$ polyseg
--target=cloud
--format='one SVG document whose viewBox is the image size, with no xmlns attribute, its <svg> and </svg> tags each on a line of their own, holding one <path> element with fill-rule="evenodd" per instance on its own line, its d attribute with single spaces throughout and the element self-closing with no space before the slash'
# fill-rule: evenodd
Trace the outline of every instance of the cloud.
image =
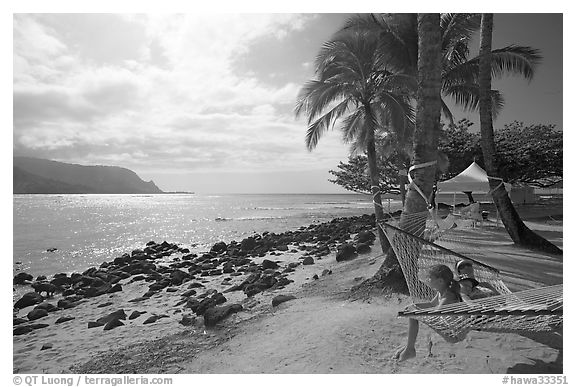
<svg viewBox="0 0 576 387">
<path fill-rule="evenodd" d="M 248 73 L 235 71 L 236 59 L 244 55 L 260 55 L 252 50 L 262 38 L 281 44 L 292 32 L 303 30 L 309 17 L 293 14 L 249 15 L 168 15 L 118 15 L 117 19 L 126 24 L 139 57 L 119 60 L 119 44 L 114 45 L 114 52 L 108 53 L 98 40 L 98 60 L 85 54 L 90 51 L 90 39 L 69 40 L 74 28 L 82 28 L 82 22 L 67 23 L 67 34 L 58 27 L 58 15 L 54 15 L 48 24 L 44 18 L 25 15 L 15 17 L 14 50 L 14 153 L 32 155 L 70 162 L 119 165 L 146 173 L 177 173 L 181 171 L 220 171 L 293 169 L 336 165 L 335 152 L 346 153 L 337 136 L 328 136 L 313 154 L 307 152 L 304 144 L 305 124 L 295 120 L 292 111 L 300 85 L 289 81 L 274 86 Z M 92 18 L 90 28 L 95 31 L 107 18 Z M 115 20 L 114 27 L 119 32 L 121 27 Z"/>
</svg>

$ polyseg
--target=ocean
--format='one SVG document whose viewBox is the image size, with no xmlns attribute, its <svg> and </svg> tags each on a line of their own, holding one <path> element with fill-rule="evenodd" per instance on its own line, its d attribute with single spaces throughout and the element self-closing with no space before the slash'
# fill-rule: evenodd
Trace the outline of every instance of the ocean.
<svg viewBox="0 0 576 387">
<path fill-rule="evenodd" d="M 370 196 L 357 194 L 292 194 L 230 195 L 167 194 L 163 195 L 13 195 L 13 274 L 24 271 L 34 276 L 45 275 L 50 278 L 54 274 L 80 272 L 138 248 L 143 248 L 148 241 L 176 243 L 193 251 L 207 251 L 216 242 L 239 241 L 248 236 L 266 231 L 279 233 L 316 223 L 326 222 L 335 218 L 374 213 Z M 390 202 L 392 212 L 401 207 L 399 202 Z"/>
</svg>

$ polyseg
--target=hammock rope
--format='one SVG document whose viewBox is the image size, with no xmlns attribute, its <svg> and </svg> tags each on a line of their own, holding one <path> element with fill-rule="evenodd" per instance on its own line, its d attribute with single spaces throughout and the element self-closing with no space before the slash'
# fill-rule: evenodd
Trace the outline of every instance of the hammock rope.
<svg viewBox="0 0 576 387">
<path fill-rule="evenodd" d="M 470 251 L 470 244 L 464 243 L 456 238 L 452 239 L 446 236 L 451 228 L 463 229 L 457 218 L 430 219 L 429 214 L 434 216 L 434 212 L 426 212 L 402 215 L 396 227 L 389 222 L 378 222 L 395 252 L 407 282 L 411 298 L 415 302 L 427 301 L 433 298 L 436 292 L 426 284 L 425 277 L 429 267 L 436 264 L 443 264 L 454 270 L 456 263 L 463 259 L 474 262 L 475 278 L 483 285 L 499 293 L 489 297 L 466 301 L 425 309 L 412 310 L 400 312 L 400 316 L 418 319 L 433 329 L 449 342 L 462 341 L 470 330 L 478 330 L 494 332 L 518 333 L 527 336 L 543 333 L 556 333 L 563 325 L 563 292 L 562 285 L 552 286 L 512 293 L 502 280 L 498 270 L 478 260 L 486 255 Z"/>
</svg>

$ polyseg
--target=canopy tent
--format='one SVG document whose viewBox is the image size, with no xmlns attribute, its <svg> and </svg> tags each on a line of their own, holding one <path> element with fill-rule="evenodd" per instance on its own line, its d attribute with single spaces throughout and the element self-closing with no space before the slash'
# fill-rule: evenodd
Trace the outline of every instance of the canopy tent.
<svg viewBox="0 0 576 387">
<path fill-rule="evenodd" d="M 490 192 L 489 180 L 487 174 L 476 162 L 472 162 L 471 165 L 459 174 L 451 179 L 437 183 L 438 193 L 454 193 L 461 192 L 484 193 Z M 504 183 L 507 191 L 510 192 L 511 188 L 511 184 Z"/>
</svg>

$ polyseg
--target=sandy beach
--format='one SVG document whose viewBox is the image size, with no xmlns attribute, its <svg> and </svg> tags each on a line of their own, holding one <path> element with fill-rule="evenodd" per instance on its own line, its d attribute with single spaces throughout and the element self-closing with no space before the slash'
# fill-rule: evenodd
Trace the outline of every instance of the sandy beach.
<svg viewBox="0 0 576 387">
<path fill-rule="evenodd" d="M 286 277 L 292 281 L 282 289 L 266 290 L 249 297 L 241 291 L 223 292 L 246 279 L 246 275 L 239 275 L 225 281 L 223 276 L 204 277 L 156 292 L 149 298 L 137 301 L 148 289 L 148 283 L 127 278 L 120 281 L 123 291 L 84 299 L 74 308 L 55 311 L 33 322 L 49 325 L 13 338 L 13 373 L 62 373 L 199 374 L 266 373 L 324 374 L 337 373 L 387 374 L 404 373 L 445 374 L 563 373 L 563 359 L 561 351 L 514 334 L 471 332 L 465 340 L 456 344 L 449 344 L 427 327 L 421 324 L 416 358 L 400 363 L 391 358 L 395 348 L 405 343 L 407 322 L 396 313 L 411 301 L 404 295 L 384 295 L 375 291 L 361 297 L 349 290 L 377 272 L 383 260 L 375 244 L 368 253 L 358 255 L 354 260 L 337 262 L 334 250 L 309 265 L 302 265 L 302 252 L 293 244 L 288 250 L 254 258 L 255 265 L 267 260 L 277 262 L 280 271 L 293 262 L 295 267 Z M 500 268 L 505 282 L 513 291 L 563 282 L 562 256 L 547 255 L 514 246 L 502 226 L 498 227 L 488 223 L 474 230 L 479 239 L 490 245 L 495 252 L 488 263 Z M 222 291 L 227 300 L 224 305 L 241 304 L 242 308 L 211 327 L 206 327 L 202 316 L 198 317 L 182 303 L 184 294 L 196 281 L 198 294 L 210 290 Z M 522 215 L 529 226 L 562 248 L 561 202 L 553 222 L 525 209 Z M 121 320 L 123 325 L 105 331 L 102 326 L 88 328 L 89 323 L 121 309 L 130 317 L 134 311 L 143 312 L 138 318 Z M 279 295 L 290 295 L 295 298 L 272 307 L 272 299 Z M 25 317 L 32 307 L 19 310 L 16 317 Z M 75 319 L 56 324 L 57 320 L 67 315 Z M 158 316 L 155 322 L 143 323 L 152 316 Z M 48 302 L 56 303 L 58 296 Z"/>
</svg>

